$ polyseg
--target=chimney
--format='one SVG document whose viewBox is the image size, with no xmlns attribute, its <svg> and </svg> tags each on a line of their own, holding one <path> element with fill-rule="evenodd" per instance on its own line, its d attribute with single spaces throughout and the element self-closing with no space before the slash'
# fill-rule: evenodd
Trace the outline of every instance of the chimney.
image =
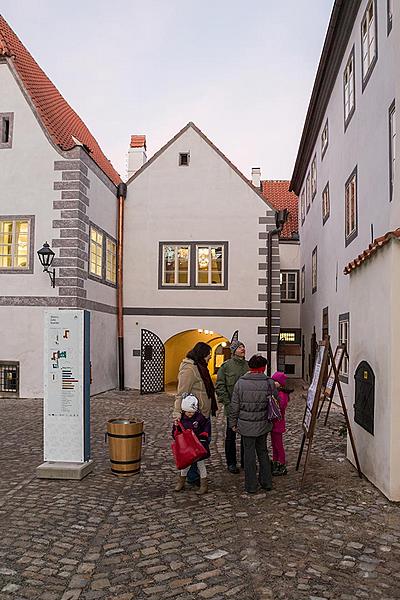
<svg viewBox="0 0 400 600">
<path fill-rule="evenodd" d="M 142 135 L 132 135 L 128 155 L 128 179 L 137 171 L 140 169 L 147 160 L 146 149 L 146 136 Z"/>
<path fill-rule="evenodd" d="M 258 167 L 254 167 L 253 166 L 251 176 L 252 174 L 252 185 L 257 188 L 260 189 L 261 183 L 261 169 Z"/>
</svg>

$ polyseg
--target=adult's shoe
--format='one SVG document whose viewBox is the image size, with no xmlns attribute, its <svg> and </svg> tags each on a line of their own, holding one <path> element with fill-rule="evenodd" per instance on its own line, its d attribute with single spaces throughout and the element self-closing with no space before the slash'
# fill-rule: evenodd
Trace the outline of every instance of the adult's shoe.
<svg viewBox="0 0 400 600">
<path fill-rule="evenodd" d="M 228 471 L 233 474 L 238 474 L 240 473 L 240 469 L 235 465 L 228 465 Z"/>
</svg>

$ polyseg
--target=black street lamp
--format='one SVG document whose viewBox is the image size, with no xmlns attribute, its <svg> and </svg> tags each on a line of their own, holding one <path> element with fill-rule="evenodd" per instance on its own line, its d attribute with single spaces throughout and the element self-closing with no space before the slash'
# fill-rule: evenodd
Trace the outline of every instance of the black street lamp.
<svg viewBox="0 0 400 600">
<path fill-rule="evenodd" d="M 39 250 L 37 252 L 40 262 L 43 267 L 43 272 L 47 272 L 50 278 L 51 284 L 54 289 L 55 287 L 55 268 L 50 270 L 51 265 L 52 265 L 55 254 L 52 250 L 47 242 L 45 242 L 42 248 Z"/>
</svg>

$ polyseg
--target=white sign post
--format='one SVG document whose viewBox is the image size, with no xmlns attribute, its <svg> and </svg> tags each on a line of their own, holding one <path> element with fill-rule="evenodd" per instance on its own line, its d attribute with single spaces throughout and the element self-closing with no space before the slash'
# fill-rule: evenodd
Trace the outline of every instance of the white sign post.
<svg viewBox="0 0 400 600">
<path fill-rule="evenodd" d="M 44 463 L 37 468 L 37 476 L 42 478 L 81 479 L 93 470 L 93 462 L 90 458 L 90 312 L 81 310 L 56 310 L 45 311 L 44 339 Z"/>
</svg>

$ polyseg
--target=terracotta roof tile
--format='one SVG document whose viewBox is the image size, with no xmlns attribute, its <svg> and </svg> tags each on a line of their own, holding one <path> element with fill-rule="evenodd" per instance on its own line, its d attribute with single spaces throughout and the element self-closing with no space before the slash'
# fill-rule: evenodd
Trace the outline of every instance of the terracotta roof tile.
<svg viewBox="0 0 400 600">
<path fill-rule="evenodd" d="M 140 148 L 144 147 L 145 151 L 146 149 L 146 136 L 144 135 L 132 135 L 131 138 L 130 147 L 133 148 Z"/>
<path fill-rule="evenodd" d="M 0 55 L 10 57 L 15 69 L 32 101 L 43 124 L 54 143 L 59 146 L 61 150 L 69 150 L 76 146 L 75 138 L 88 149 L 92 158 L 113 183 L 117 185 L 121 182 L 120 177 L 102 151 L 96 140 L 83 122 L 62 96 L 15 34 L 3 17 L 0 14 Z"/>
<path fill-rule="evenodd" d="M 352 261 L 348 263 L 344 269 L 344 274 L 349 274 L 356 269 L 361 266 L 364 262 L 370 258 L 379 250 L 384 246 L 392 239 L 400 239 L 400 228 L 397 228 L 396 230 L 388 232 L 384 235 L 375 239 L 367 248 Z"/>
<path fill-rule="evenodd" d="M 286 180 L 265 180 L 260 183 L 262 183 L 262 193 L 265 198 L 273 207 L 277 211 L 287 208 L 289 211 L 289 217 L 283 228 L 280 238 L 283 239 L 293 239 L 293 234 L 298 233 L 298 198 L 294 192 L 289 192 L 289 187 L 290 181 Z"/>
</svg>

